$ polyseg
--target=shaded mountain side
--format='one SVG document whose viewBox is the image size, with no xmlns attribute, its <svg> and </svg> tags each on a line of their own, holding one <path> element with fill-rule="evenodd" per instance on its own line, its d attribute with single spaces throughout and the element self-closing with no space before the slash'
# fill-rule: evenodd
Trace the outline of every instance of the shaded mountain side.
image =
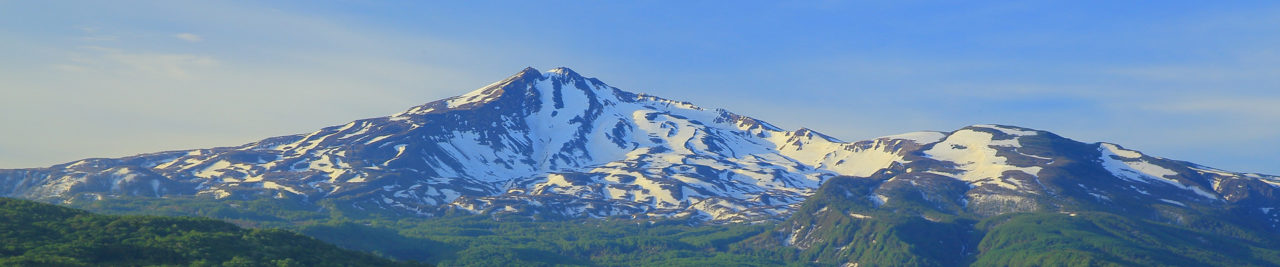
<svg viewBox="0 0 1280 267">
<path fill-rule="evenodd" d="M 981 233 L 971 228 L 975 221 L 934 212 L 926 216 L 900 210 L 896 206 L 906 209 L 913 208 L 904 204 L 910 201 L 901 201 L 877 208 L 877 202 L 867 196 L 882 182 L 872 179 L 840 178 L 829 181 L 797 210 L 792 217 L 781 223 L 772 231 L 753 238 L 741 244 L 744 251 L 755 250 L 775 251 L 791 261 L 829 263 L 856 262 L 870 266 L 897 265 L 922 266 L 956 266 L 965 264 L 974 254 L 973 246 L 981 237 Z M 919 194 L 910 194 L 897 197 L 921 199 Z"/>
<path fill-rule="evenodd" d="M 841 219 L 824 216 L 813 221 L 817 225 L 800 244 L 787 244 L 793 233 L 787 231 L 793 221 L 782 223 L 777 231 L 765 233 L 742 242 L 733 252 L 751 255 L 774 255 L 788 262 L 802 262 L 822 266 L 1236 266 L 1275 266 L 1280 264 L 1280 246 L 1275 235 L 1263 232 L 1233 232 L 1244 236 L 1198 230 L 1176 225 L 1133 219 L 1113 214 L 1092 212 L 1088 213 L 1014 213 L 993 217 L 977 222 L 961 220 L 943 221 L 881 213 L 873 213 L 850 219 Z"/>
<path fill-rule="evenodd" d="M 396 262 L 360 252 L 344 250 L 311 238 L 282 230 L 243 229 L 231 224 L 211 219 L 184 217 L 128 216 L 98 215 L 79 210 L 23 200 L 0 198 L 0 266 L 139 266 L 150 265 L 239 266 L 425 266 L 421 264 Z"/>
<path fill-rule="evenodd" d="M 790 217 L 773 230 L 744 241 L 735 251 L 741 253 L 772 253 L 790 261 L 831 265 L 854 264 L 876 266 L 906 264 L 920 266 L 1048 266 L 1071 265 L 1094 266 L 1268 266 L 1280 263 L 1280 236 L 1269 227 L 1240 222 L 1223 210 L 1193 209 L 1172 205 L 1147 207 L 1156 213 L 1125 213 L 1123 208 L 1104 207 L 1092 211 L 1016 212 L 990 217 L 955 206 L 942 206 L 926 196 L 948 194 L 965 190 L 964 186 L 941 184 L 885 190 L 884 185 L 894 176 L 887 171 L 868 178 L 835 178 L 827 182 Z M 893 201 L 883 202 L 875 196 L 890 197 Z"/>
</svg>

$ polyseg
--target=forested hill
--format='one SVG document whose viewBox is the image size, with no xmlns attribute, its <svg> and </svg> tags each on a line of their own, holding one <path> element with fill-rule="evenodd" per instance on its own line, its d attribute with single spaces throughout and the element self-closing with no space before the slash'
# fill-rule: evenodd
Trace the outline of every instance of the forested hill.
<svg viewBox="0 0 1280 267">
<path fill-rule="evenodd" d="M 282 230 L 244 229 L 222 221 L 203 218 L 144 216 L 123 216 L 101 215 L 64 207 L 23 200 L 0 198 L 0 266 L 141 266 L 164 265 L 201 266 L 419 266 L 419 264 L 396 262 L 365 253 L 345 250 L 309 237 Z"/>
</svg>

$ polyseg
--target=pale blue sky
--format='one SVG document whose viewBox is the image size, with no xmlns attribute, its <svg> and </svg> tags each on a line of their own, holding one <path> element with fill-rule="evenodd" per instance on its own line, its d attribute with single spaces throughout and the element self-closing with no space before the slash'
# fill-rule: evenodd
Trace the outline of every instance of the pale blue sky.
<svg viewBox="0 0 1280 267">
<path fill-rule="evenodd" d="M 357 119 L 388 115 L 421 103 L 470 91 L 531 66 L 541 69 L 566 66 L 621 88 L 731 110 L 789 128 L 808 127 L 849 141 L 920 130 L 951 130 L 971 124 L 996 123 L 1043 129 L 1084 142 L 1107 141 L 1156 155 L 1237 171 L 1280 174 L 1280 3 L 1263 1 L 1233 1 L 1210 6 L 1201 1 L 1132 2 L 1122 1 L 650 1 L 632 2 L 504 1 L 500 2 L 284 1 L 270 2 L 0 1 L 0 136 L 0 168 L 38 167 L 89 157 L 114 157 L 165 150 L 236 145 L 271 136 L 301 133 Z"/>
</svg>

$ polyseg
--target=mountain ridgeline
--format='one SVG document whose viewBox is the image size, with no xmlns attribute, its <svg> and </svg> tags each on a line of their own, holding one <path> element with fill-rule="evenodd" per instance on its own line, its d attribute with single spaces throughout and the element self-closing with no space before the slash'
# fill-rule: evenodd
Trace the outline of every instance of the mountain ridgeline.
<svg viewBox="0 0 1280 267">
<path fill-rule="evenodd" d="M 1033 252 L 1007 250 L 1016 239 L 988 242 L 991 233 L 1048 235 L 1015 226 L 1056 220 L 1099 236 L 1129 228 L 1204 235 L 1202 245 L 1241 239 L 1249 250 L 1270 256 L 1275 244 L 1255 238 L 1280 233 L 1280 176 L 1227 171 L 1150 155 L 1108 143 L 1083 143 L 1040 130 L 1003 125 L 975 125 L 948 132 L 915 132 L 848 143 L 806 128 L 788 130 L 736 113 L 618 89 L 563 67 L 544 72 L 528 68 L 506 79 L 465 94 L 417 106 L 391 116 L 359 120 L 305 134 L 275 137 L 240 146 L 163 152 L 111 159 L 86 159 L 45 168 L 0 170 L 0 196 L 69 203 L 151 198 L 219 202 L 283 199 L 330 209 L 418 219 L 470 214 L 549 221 L 614 219 L 646 221 L 680 219 L 696 224 L 753 223 L 777 224 L 777 228 L 718 249 L 735 253 L 822 263 L 889 263 L 890 258 L 921 265 L 1004 264 Z M 1119 264 L 1171 264 L 1142 258 L 1154 251 L 1182 251 L 1188 248 L 1155 246 L 1145 243 L 1162 237 L 1119 239 L 1147 249 L 1139 253 L 1083 249 L 1069 257 L 1046 259 Z M 1004 255 L 1003 261 L 979 256 Z M 1210 263 L 1217 257 L 1195 257 Z"/>
</svg>

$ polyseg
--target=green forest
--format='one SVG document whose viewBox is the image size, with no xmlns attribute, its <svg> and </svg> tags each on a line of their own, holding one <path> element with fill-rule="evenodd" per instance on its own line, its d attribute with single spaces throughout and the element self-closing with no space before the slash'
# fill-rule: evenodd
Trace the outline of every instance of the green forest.
<svg viewBox="0 0 1280 267">
<path fill-rule="evenodd" d="M 140 265 L 159 264 L 200 265 L 233 264 L 240 261 L 304 265 L 358 262 L 385 265 L 391 262 L 356 253 L 302 253 L 308 250 L 337 250 L 291 232 L 295 232 L 348 249 L 368 252 L 387 259 L 451 266 L 836 266 L 851 262 L 871 266 L 1280 266 L 1280 239 L 1273 234 L 1231 227 L 1210 231 L 1136 219 L 1105 213 L 1015 213 L 978 220 L 962 218 L 931 220 L 884 211 L 865 211 L 875 219 L 813 219 L 824 238 L 803 248 L 783 245 L 779 230 L 784 223 L 705 225 L 682 219 L 636 220 L 617 218 L 550 220 L 514 215 L 480 215 L 460 214 L 429 218 L 360 212 L 286 199 L 234 200 L 164 199 L 141 198 L 87 202 L 74 205 L 98 212 L 135 214 L 142 211 L 153 216 L 105 216 L 23 201 L 8 200 L 6 218 L 29 216 L 31 220 L 6 222 L 7 232 L 41 241 L 7 242 L 5 263 L 67 262 L 71 263 Z M 26 206 L 58 211 L 67 216 L 42 217 L 20 212 Z M 78 220 L 102 221 L 96 225 L 123 224 L 134 228 L 82 227 Z M 154 216 L 209 216 L 250 228 L 244 229 L 210 219 Z M 254 246 L 288 243 L 295 245 L 255 251 Z M 77 248 L 80 240 L 96 240 L 99 247 Z M 98 255 L 112 249 L 135 251 L 108 257 Z M 118 230 L 140 233 L 141 237 L 121 235 Z M 77 234 L 38 234 L 52 231 Z M 211 235 L 225 239 L 196 238 Z M 144 253 L 136 251 L 167 251 L 163 253 Z M 14 235 L 5 240 L 20 240 Z"/>
<path fill-rule="evenodd" d="M 396 262 L 366 253 L 342 249 L 330 244 L 285 230 L 275 229 L 245 229 L 229 223 L 213 219 L 185 217 L 135 216 L 99 215 L 79 210 L 24 200 L 0 198 L 0 266 L 426 266 L 423 264 Z"/>
</svg>

